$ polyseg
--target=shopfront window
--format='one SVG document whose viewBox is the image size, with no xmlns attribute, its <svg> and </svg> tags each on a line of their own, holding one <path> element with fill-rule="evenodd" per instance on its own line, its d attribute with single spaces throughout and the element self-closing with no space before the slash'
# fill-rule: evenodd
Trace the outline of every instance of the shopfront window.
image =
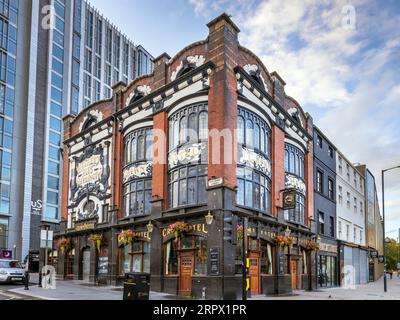
<svg viewBox="0 0 400 320">
<path fill-rule="evenodd" d="M 173 242 L 174 241 L 168 241 L 164 246 L 165 267 L 165 274 L 168 275 L 177 275 L 178 273 L 178 252 L 176 246 Z"/>
<path fill-rule="evenodd" d="M 131 272 L 141 272 L 150 273 L 150 243 L 146 241 L 136 241 L 129 245 L 125 246 L 120 250 L 121 258 L 120 270 L 120 274 Z"/>
<path fill-rule="evenodd" d="M 76 250 L 72 249 L 68 251 L 66 255 L 66 275 L 74 275 L 73 266 L 74 265 L 75 251 Z"/>
<path fill-rule="evenodd" d="M 337 281 L 336 268 L 337 258 L 332 256 L 320 255 L 318 258 L 318 283 L 320 287 L 330 287 L 335 286 L 337 285 Z"/>
<path fill-rule="evenodd" d="M 261 274 L 273 275 L 273 265 L 274 249 L 272 245 L 263 241 L 262 240 L 261 247 L 261 259 L 260 263 L 261 267 Z"/>
<path fill-rule="evenodd" d="M 8 244 L 7 245 L 8 227 L 8 219 L 0 219 L 0 248 L 7 248 Z"/>
<path fill-rule="evenodd" d="M 178 275 L 179 252 L 181 251 L 185 252 L 192 251 L 194 255 L 194 264 L 195 262 L 193 273 L 195 275 L 206 275 L 207 273 L 208 254 L 207 243 L 207 239 L 203 237 L 199 236 L 187 236 L 177 240 L 179 241 L 172 240 L 164 244 L 164 269 L 166 275 Z"/>
</svg>

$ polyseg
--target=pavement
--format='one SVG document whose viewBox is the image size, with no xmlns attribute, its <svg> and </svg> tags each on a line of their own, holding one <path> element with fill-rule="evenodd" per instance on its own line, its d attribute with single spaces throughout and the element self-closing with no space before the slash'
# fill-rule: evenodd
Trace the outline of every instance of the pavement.
<svg viewBox="0 0 400 320">
<path fill-rule="evenodd" d="M 24 290 L 24 286 L 3 290 L 0 286 L 0 301 L 3 294 L 8 300 L 12 299 L 33 300 L 123 300 L 123 292 L 121 287 L 105 286 L 96 286 L 78 281 L 66 281 L 58 280 L 56 283 L 56 290 L 50 290 L 37 287 L 37 277 L 32 276 L 31 281 L 36 285 L 31 285 L 28 291 Z M 321 289 L 312 292 L 300 291 L 295 291 L 292 295 L 275 297 L 256 296 L 248 300 L 400 300 L 400 279 L 395 274 L 391 280 L 388 276 L 388 293 L 383 293 L 383 277 L 376 282 L 357 286 L 353 289 L 337 288 Z M 150 291 L 150 300 L 172 300 L 185 299 L 173 295 Z"/>
<path fill-rule="evenodd" d="M 392 280 L 388 274 L 387 281 L 387 293 L 384 292 L 384 288 L 383 277 L 375 282 L 363 285 L 358 285 L 351 289 L 348 289 L 339 287 L 335 288 L 319 289 L 316 291 L 309 292 L 305 291 L 294 291 L 293 295 L 287 296 L 272 297 L 258 296 L 250 299 L 253 300 L 400 300 L 400 278 L 397 277 L 397 274 L 394 274 Z"/>
</svg>

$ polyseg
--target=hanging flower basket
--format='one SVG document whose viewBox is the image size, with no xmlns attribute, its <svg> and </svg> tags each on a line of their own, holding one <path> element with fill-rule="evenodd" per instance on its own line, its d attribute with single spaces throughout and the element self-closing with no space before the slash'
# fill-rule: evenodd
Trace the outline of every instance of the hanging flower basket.
<svg viewBox="0 0 400 320">
<path fill-rule="evenodd" d="M 290 250 L 293 246 L 294 244 L 294 238 L 290 237 L 282 236 L 277 235 L 279 236 L 275 236 L 274 240 L 276 244 L 278 244 L 279 247 L 283 249 L 283 248 L 288 247 Z"/>
<path fill-rule="evenodd" d="M 168 228 L 168 229 L 174 233 L 175 239 L 176 241 L 183 236 L 189 231 L 189 227 L 187 223 L 181 221 L 170 225 Z"/>
<path fill-rule="evenodd" d="M 62 254 L 63 256 L 64 254 L 66 249 L 72 248 L 71 247 L 71 240 L 66 238 L 62 238 L 58 240 L 57 241 L 56 243 Z"/>
<path fill-rule="evenodd" d="M 119 246 L 125 246 L 131 244 L 137 237 L 133 230 L 129 229 L 130 230 L 123 230 L 118 236 L 118 242 Z"/>
<path fill-rule="evenodd" d="M 238 225 L 237 230 L 237 238 L 238 240 L 242 240 L 244 237 L 244 229 L 243 225 Z M 247 231 L 247 236 L 250 236 L 251 234 L 251 229 L 248 228 Z"/>
<path fill-rule="evenodd" d="M 88 240 L 91 241 L 95 243 L 99 254 L 101 253 L 101 246 L 104 240 L 104 238 L 102 234 L 91 234 L 93 235 L 89 236 Z"/>
<path fill-rule="evenodd" d="M 319 251 L 320 249 L 319 244 L 311 240 L 310 239 L 307 243 L 306 249 L 313 252 L 314 253 Z"/>
</svg>

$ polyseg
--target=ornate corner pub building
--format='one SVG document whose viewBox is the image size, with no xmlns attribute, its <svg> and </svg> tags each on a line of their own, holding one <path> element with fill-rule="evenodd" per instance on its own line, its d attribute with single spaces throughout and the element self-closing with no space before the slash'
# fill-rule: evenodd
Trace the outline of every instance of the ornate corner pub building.
<svg viewBox="0 0 400 320">
<path fill-rule="evenodd" d="M 68 116 L 64 120 L 63 221 L 58 238 L 60 251 L 57 272 L 65 278 L 116 284 L 122 283 L 125 272 L 146 272 L 151 274 L 151 290 L 176 294 L 213 299 L 242 298 L 243 252 L 248 260 L 247 273 L 250 279 L 250 290 L 253 295 L 290 293 L 294 288 L 312 290 L 316 285 L 315 253 L 308 244 L 315 240 L 313 166 L 313 121 L 293 98 L 286 96 L 284 89 L 285 83 L 276 72 L 269 73 L 259 58 L 238 43 L 239 28 L 224 13 L 209 23 L 208 39 L 190 45 L 171 58 L 166 53 L 155 59 L 153 73 L 135 80 L 127 86 L 121 82 L 113 87 L 113 99 L 96 102 L 76 116 Z M 283 196 L 288 189 L 292 191 L 293 209 L 283 210 Z M 119 234 L 131 229 L 129 241 L 120 241 Z"/>
</svg>

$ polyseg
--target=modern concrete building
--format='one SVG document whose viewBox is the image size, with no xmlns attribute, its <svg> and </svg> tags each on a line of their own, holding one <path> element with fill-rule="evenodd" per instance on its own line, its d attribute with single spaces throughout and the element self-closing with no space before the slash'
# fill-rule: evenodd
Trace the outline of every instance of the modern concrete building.
<svg viewBox="0 0 400 320">
<path fill-rule="evenodd" d="M 339 242 L 339 264 L 341 273 L 339 279 L 340 286 L 368 283 L 368 251 L 366 247 L 365 207 L 365 177 L 356 168 L 338 149 L 336 162 L 337 164 L 336 175 L 337 203 L 337 238 Z"/>
<path fill-rule="evenodd" d="M 94 8 L 82 0 L 1 0 L 0 5 L 0 60 L 1 64 L 0 81 L 0 133 L 1 173 L 0 188 L 1 192 L 0 211 L 0 248 L 14 250 L 17 259 L 25 257 L 29 251 L 39 249 L 40 230 L 43 225 L 57 226 L 60 218 L 60 195 L 62 159 L 61 153 L 62 129 L 62 118 L 70 113 L 77 114 L 83 108 L 96 101 L 110 98 L 112 94 L 112 85 L 120 81 L 128 83 L 139 76 L 152 72 L 152 57 L 143 47 L 137 46 L 114 26 Z"/>
</svg>

